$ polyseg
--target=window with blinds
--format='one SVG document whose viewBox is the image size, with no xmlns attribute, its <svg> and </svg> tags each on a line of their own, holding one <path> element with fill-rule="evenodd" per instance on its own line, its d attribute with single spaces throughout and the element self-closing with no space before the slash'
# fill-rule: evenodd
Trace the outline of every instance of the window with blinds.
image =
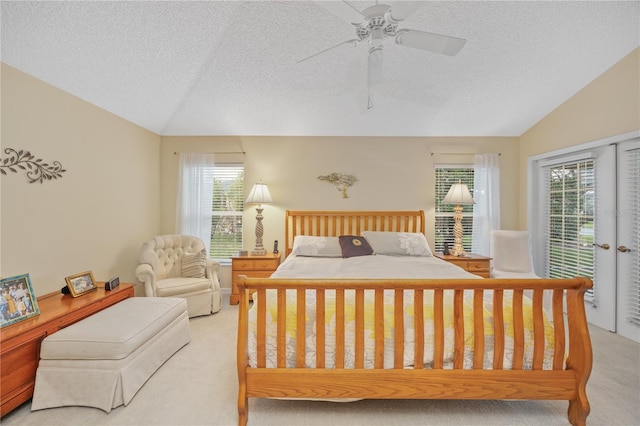
<svg viewBox="0 0 640 426">
<path fill-rule="evenodd" d="M 244 166 L 240 164 L 216 164 L 214 170 L 213 200 L 212 215 L 212 225 L 210 247 L 210 257 L 217 259 L 228 259 L 232 256 L 237 255 L 238 251 L 242 249 L 243 237 L 244 182 Z"/>
<path fill-rule="evenodd" d="M 630 150 L 626 166 L 628 169 L 626 175 L 628 180 L 629 190 L 627 195 L 630 199 L 632 208 L 627 212 L 619 212 L 622 214 L 628 214 L 632 219 L 632 232 L 635 237 L 635 241 L 640 241 L 640 225 L 638 216 L 640 215 L 640 149 Z M 626 316 L 627 320 L 640 325 L 640 243 L 637 247 L 633 247 L 631 252 L 627 253 L 635 258 L 631 263 L 632 270 L 630 275 L 632 280 L 627 297 Z"/>
<path fill-rule="evenodd" d="M 586 159 L 545 167 L 545 184 L 547 221 L 546 222 L 546 243 L 547 249 L 546 268 L 547 276 L 551 278 L 559 278 L 579 276 L 594 277 L 594 194 L 594 160 Z"/>
<path fill-rule="evenodd" d="M 442 201 L 453 184 L 459 181 L 467 185 L 473 195 L 474 177 L 474 168 L 470 165 L 435 165 L 435 251 L 442 252 L 446 242 L 451 249 L 454 240 L 453 231 L 454 224 L 453 211 L 455 205 L 442 203 Z M 462 214 L 463 236 L 463 246 L 466 251 L 470 252 L 471 248 L 473 225 L 473 205 L 464 205 Z"/>
</svg>

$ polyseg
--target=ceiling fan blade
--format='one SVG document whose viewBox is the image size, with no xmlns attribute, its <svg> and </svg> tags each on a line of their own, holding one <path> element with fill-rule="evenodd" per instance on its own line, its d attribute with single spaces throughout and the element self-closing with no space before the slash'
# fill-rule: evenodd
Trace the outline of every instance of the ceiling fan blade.
<svg viewBox="0 0 640 426">
<path fill-rule="evenodd" d="M 424 2 L 412 1 L 399 1 L 391 4 L 390 14 L 390 18 L 395 22 L 399 22 L 407 18 L 417 11 L 420 7 L 424 6 Z"/>
<path fill-rule="evenodd" d="M 298 61 L 296 63 L 300 63 L 311 59 L 332 50 L 348 44 L 352 44 L 354 47 L 358 42 L 362 41 L 358 39 L 352 39 L 340 43 L 336 45 L 323 50 L 305 58 Z"/>
<path fill-rule="evenodd" d="M 370 86 L 376 85 L 382 83 L 384 78 L 383 71 L 383 51 L 382 46 L 378 47 L 374 47 L 369 50 L 368 61 L 368 81 Z"/>
<path fill-rule="evenodd" d="M 395 40 L 397 44 L 422 50 L 452 56 L 456 55 L 466 43 L 466 39 L 415 30 L 401 30 L 396 33 Z"/>
<path fill-rule="evenodd" d="M 314 3 L 328 11 L 336 16 L 341 19 L 354 25 L 359 25 L 365 21 L 365 17 L 355 8 L 345 1 L 315 1 Z"/>
</svg>

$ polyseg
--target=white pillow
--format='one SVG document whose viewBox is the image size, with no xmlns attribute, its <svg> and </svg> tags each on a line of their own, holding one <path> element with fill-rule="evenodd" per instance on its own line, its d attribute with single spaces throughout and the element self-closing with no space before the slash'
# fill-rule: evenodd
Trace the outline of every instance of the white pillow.
<svg viewBox="0 0 640 426">
<path fill-rule="evenodd" d="M 324 257 L 342 257 L 342 252 L 338 237 L 311 236 L 299 235 L 294 238 L 293 250 L 291 254 L 299 256 Z"/>
<path fill-rule="evenodd" d="M 421 233 L 395 232 L 373 231 L 363 231 L 362 233 L 373 249 L 375 254 L 386 255 L 395 255 L 416 256 L 431 257 L 432 253 L 425 236 Z"/>
<path fill-rule="evenodd" d="M 206 253 L 204 249 L 199 252 L 191 254 L 185 254 L 182 256 L 181 277 L 203 278 L 205 277 L 206 257 Z"/>
</svg>

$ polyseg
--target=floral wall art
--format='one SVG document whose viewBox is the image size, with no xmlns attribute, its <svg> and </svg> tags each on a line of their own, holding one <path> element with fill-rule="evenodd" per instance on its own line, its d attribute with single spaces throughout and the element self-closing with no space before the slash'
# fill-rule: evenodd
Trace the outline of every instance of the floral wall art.
<svg viewBox="0 0 640 426">
<path fill-rule="evenodd" d="M 327 175 L 318 176 L 318 179 L 324 181 L 328 182 L 334 185 L 342 194 L 342 198 L 349 198 L 347 192 L 347 188 L 355 184 L 358 180 L 354 175 L 339 173 L 334 172 Z"/>
<path fill-rule="evenodd" d="M 20 171 L 24 171 L 30 183 L 38 182 L 43 183 L 44 181 L 56 179 L 62 177 L 62 173 L 66 172 L 59 161 L 54 161 L 50 164 L 36 157 L 28 151 L 22 150 L 17 151 L 8 147 L 3 152 L 7 155 L 4 159 L 0 159 L 0 175 L 7 175 L 7 171 L 17 173 Z"/>
</svg>

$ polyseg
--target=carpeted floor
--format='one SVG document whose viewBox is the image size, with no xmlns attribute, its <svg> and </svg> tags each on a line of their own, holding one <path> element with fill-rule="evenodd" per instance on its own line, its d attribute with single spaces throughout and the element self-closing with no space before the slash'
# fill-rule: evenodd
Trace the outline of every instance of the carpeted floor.
<svg viewBox="0 0 640 426">
<path fill-rule="evenodd" d="M 224 295 L 226 303 L 222 311 L 214 315 L 190 319 L 192 341 L 169 360 L 156 372 L 128 405 L 119 407 L 107 414 L 98 409 L 82 407 L 67 407 L 30 412 L 30 401 L 1 419 L 3 425 L 237 425 L 237 382 L 235 353 L 237 321 L 237 306 L 228 306 L 228 295 Z M 564 401 L 464 401 L 372 400 L 344 403 L 250 399 L 249 425 L 369 425 L 568 425 L 566 412 L 568 403 Z M 588 425 L 640 425 L 640 344 L 593 326 L 591 331 L 594 354 L 594 366 L 587 390 L 591 405 L 591 413 L 588 419 Z"/>
</svg>

